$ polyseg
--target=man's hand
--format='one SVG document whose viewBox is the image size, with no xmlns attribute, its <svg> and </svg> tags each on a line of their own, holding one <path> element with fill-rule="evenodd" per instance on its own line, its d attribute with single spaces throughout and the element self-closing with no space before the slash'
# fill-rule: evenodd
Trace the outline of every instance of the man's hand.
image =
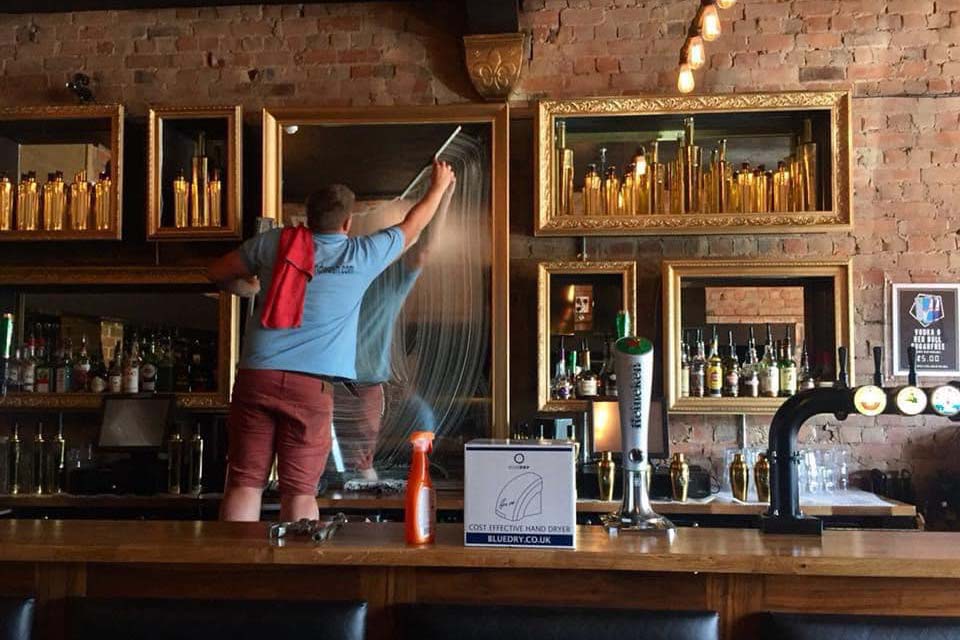
<svg viewBox="0 0 960 640">
<path fill-rule="evenodd" d="M 208 278 L 224 291 L 243 297 L 252 297 L 258 294 L 260 290 L 260 282 L 257 276 L 250 273 L 244 261 L 240 255 L 239 251 L 233 251 L 214 262 L 208 269 Z"/>
<path fill-rule="evenodd" d="M 448 188 L 455 184 L 456 178 L 452 168 L 446 162 L 434 161 L 431 184 L 426 194 L 407 214 L 398 227 L 404 233 L 404 249 L 406 250 L 416 242 L 420 234 L 432 220 L 438 209 Z"/>
<path fill-rule="evenodd" d="M 435 160 L 433 164 L 433 171 L 431 181 L 431 189 L 437 189 L 440 193 L 444 193 L 450 185 L 455 184 L 456 180 L 455 174 L 452 168 L 448 163 Z"/>
</svg>

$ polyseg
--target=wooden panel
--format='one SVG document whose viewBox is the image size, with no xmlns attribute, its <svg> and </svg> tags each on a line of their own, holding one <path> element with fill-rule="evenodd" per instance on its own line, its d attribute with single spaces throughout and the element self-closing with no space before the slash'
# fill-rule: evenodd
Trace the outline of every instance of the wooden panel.
<svg viewBox="0 0 960 640">
<path fill-rule="evenodd" d="M 814 577 L 768 576 L 764 578 L 763 609 L 770 610 L 809 612 L 890 615 L 925 615 L 960 616 L 960 601 L 957 597 L 958 582 L 954 580 L 928 579 Z"/>
<path fill-rule="evenodd" d="M 497 570 L 472 569 L 468 570 L 422 569 L 416 571 L 416 601 L 438 603 L 500 604 L 582 606 L 657 609 L 706 609 L 706 579 L 704 575 L 682 574 L 644 574 L 622 572 Z"/>
<path fill-rule="evenodd" d="M 0 596 L 25 596 L 36 595 L 36 572 L 34 563 L 25 562 L 4 563 L 0 569 Z"/>
</svg>

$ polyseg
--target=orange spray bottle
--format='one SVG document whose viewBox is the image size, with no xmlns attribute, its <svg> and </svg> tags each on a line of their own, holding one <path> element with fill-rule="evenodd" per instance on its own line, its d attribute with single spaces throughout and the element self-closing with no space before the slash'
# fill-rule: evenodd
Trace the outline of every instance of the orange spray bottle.
<svg viewBox="0 0 960 640">
<path fill-rule="evenodd" d="M 407 484 L 405 506 L 405 535 L 407 544 L 416 545 L 433 543 L 435 539 L 436 509 L 435 495 L 432 481 L 430 477 L 428 455 L 432 450 L 434 433 L 425 431 L 416 431 L 410 437 L 410 442 L 413 446 L 412 462 Z"/>
</svg>

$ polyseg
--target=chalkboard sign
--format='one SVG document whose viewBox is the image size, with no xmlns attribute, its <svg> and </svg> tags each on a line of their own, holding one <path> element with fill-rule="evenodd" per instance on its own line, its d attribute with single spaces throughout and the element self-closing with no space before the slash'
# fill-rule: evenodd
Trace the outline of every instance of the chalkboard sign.
<svg viewBox="0 0 960 640">
<path fill-rule="evenodd" d="M 943 377 L 960 375 L 960 284 L 911 284 L 893 284 L 892 316 L 893 324 L 893 366 L 895 375 L 904 376 L 908 373 L 907 349 L 912 344 L 917 348 L 917 372 L 928 376 Z"/>
</svg>

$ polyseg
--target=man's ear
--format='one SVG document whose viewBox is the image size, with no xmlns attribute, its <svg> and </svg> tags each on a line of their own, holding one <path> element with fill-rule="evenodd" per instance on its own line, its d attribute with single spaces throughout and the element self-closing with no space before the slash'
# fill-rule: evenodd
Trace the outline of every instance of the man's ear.
<svg viewBox="0 0 960 640">
<path fill-rule="evenodd" d="M 347 218 L 342 227 L 342 229 L 343 233 L 348 234 L 350 231 L 352 224 L 352 219 L 353 219 L 352 215 Z"/>
</svg>

